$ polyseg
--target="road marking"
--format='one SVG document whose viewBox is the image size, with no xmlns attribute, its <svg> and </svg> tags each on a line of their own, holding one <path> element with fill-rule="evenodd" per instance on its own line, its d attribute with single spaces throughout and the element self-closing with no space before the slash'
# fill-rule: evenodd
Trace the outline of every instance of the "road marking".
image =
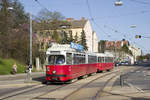
<svg viewBox="0 0 150 100">
<path fill-rule="evenodd" d="M 134 88 L 143 93 L 144 91 L 140 88 L 134 85 L 133 85 L 130 83 L 126 81 L 123 82 L 127 84 L 131 87 Z"/>
</svg>

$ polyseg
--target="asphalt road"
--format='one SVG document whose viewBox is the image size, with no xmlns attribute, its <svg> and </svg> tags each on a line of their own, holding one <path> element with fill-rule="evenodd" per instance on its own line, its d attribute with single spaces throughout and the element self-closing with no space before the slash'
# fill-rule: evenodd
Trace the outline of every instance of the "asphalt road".
<svg viewBox="0 0 150 100">
<path fill-rule="evenodd" d="M 137 88 L 138 89 L 140 90 L 138 91 L 145 92 L 150 92 L 150 67 L 146 66 L 148 67 L 144 67 L 140 70 L 135 72 L 132 72 L 128 74 L 126 80 L 125 78 L 126 82 L 128 82 L 130 84 L 131 84 Z"/>
<path fill-rule="evenodd" d="M 85 84 L 89 82 L 91 80 L 102 75 L 107 74 L 105 73 L 100 73 L 93 76 L 91 76 L 85 79 L 78 80 L 77 82 L 70 84 L 48 84 L 50 85 L 42 84 L 42 81 L 46 80 L 45 79 L 45 73 L 43 73 L 39 72 L 41 73 L 36 73 L 32 74 L 33 80 L 34 82 L 27 84 L 28 83 L 24 83 L 25 77 L 26 79 L 26 74 L 22 74 L 14 76 L 10 76 L 0 77 L 0 100 L 2 99 L 3 100 L 28 100 L 32 99 L 35 100 L 46 99 L 50 98 L 53 100 L 55 100 L 55 98 L 65 97 L 66 95 L 71 93 L 81 87 Z M 134 86 L 142 92 L 150 92 L 150 67 L 144 67 L 138 71 L 136 71 L 130 70 L 130 73 L 126 74 L 127 76 L 125 80 L 128 84 L 132 84 Z M 107 80 L 107 78 L 103 78 L 103 79 L 96 80 L 95 82 L 91 83 L 84 88 L 70 96 L 68 99 L 75 100 L 75 98 L 81 98 L 83 99 L 87 97 L 92 98 L 89 96 L 93 95 L 91 96 L 95 95 L 96 91 L 100 89 L 105 83 L 105 81 L 103 82 L 102 80 Z M 134 66 L 136 67 L 128 66 L 122 66 L 115 68 L 115 70 L 120 70 L 121 72 L 126 71 L 121 69 L 124 69 L 135 68 L 135 69 L 140 67 Z M 80 96 L 77 95 L 81 94 Z M 85 95 L 81 95 L 82 94 L 84 94 Z"/>
</svg>

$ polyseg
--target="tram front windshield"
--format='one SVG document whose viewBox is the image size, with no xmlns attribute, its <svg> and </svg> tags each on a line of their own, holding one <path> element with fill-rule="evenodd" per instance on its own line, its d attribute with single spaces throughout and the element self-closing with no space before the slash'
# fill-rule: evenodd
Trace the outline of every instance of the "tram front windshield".
<svg viewBox="0 0 150 100">
<path fill-rule="evenodd" d="M 48 58 L 48 64 L 53 65 L 55 65 L 58 64 L 56 65 L 63 64 L 65 63 L 65 57 L 62 55 L 50 55 Z"/>
</svg>

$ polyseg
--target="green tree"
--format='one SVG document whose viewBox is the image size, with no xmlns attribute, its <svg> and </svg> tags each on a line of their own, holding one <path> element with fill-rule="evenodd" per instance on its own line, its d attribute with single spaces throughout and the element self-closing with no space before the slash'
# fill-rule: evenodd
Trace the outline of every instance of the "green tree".
<svg viewBox="0 0 150 100">
<path fill-rule="evenodd" d="M 35 22 L 36 25 L 33 26 L 37 26 L 33 28 L 36 30 L 40 30 L 38 29 L 43 30 L 56 30 L 60 28 L 60 26 L 64 21 L 63 22 L 64 17 L 61 13 L 57 12 L 51 12 L 44 9 L 42 9 L 38 14 L 38 16 L 35 20 L 36 24 Z"/>
<path fill-rule="evenodd" d="M 73 41 L 74 43 L 78 43 L 78 36 L 77 31 Z"/>
<path fill-rule="evenodd" d="M 56 40 L 57 43 L 61 43 L 62 39 L 59 33 L 55 30 L 54 31 L 52 37 L 52 39 Z"/>
<path fill-rule="evenodd" d="M 128 53 L 129 48 L 128 48 L 126 44 L 124 44 L 121 49 L 123 51 L 126 53 Z"/>
<path fill-rule="evenodd" d="M 0 52 L 1 56 L 6 57 L 10 56 L 9 55 L 9 43 L 10 43 L 9 39 L 9 35 L 8 35 L 10 31 L 10 26 L 9 28 L 10 24 L 9 17 L 10 16 L 9 11 L 9 9 L 8 9 L 11 3 L 9 0 L 1 0 L 1 4 L 0 15 L 0 38 L 1 36 L 0 43 Z"/>
<path fill-rule="evenodd" d="M 12 3 L 13 10 L 11 12 L 11 16 L 13 19 L 13 28 L 15 28 L 22 24 L 30 22 L 29 21 L 29 15 L 25 13 L 24 8 L 21 3 L 17 0 L 13 0 L 15 1 Z"/>
<path fill-rule="evenodd" d="M 63 20 L 65 17 L 59 12 L 54 11 L 54 12 L 49 11 L 44 9 L 40 10 L 40 12 L 38 14 L 38 20 L 50 21 L 57 20 Z"/>
<path fill-rule="evenodd" d="M 84 30 L 82 30 L 81 35 L 81 39 L 80 43 L 83 47 L 84 50 L 88 50 L 88 48 L 86 42 L 86 36 Z"/>
<path fill-rule="evenodd" d="M 69 41 L 69 44 L 74 41 L 72 33 L 72 32 L 71 30 L 69 34 L 70 34 L 68 41 Z"/>
<path fill-rule="evenodd" d="M 64 30 L 60 27 L 64 25 L 69 25 L 65 23 L 67 22 L 63 20 L 64 18 L 64 17 L 61 13 L 57 12 L 54 12 L 48 11 L 44 9 L 43 9 L 38 13 L 38 17 L 34 20 L 33 30 L 36 32 L 40 31 L 43 32 L 43 35 L 47 33 L 43 31 L 47 30 L 51 30 L 51 34 L 52 34 L 51 36 L 54 41 L 55 39 L 57 43 L 61 43 L 62 41 L 62 40 L 64 41 L 62 37 L 61 34 L 62 36 L 61 32 L 57 31 L 58 29 L 60 30 Z"/>
<path fill-rule="evenodd" d="M 10 1 L 8 0 L 1 0 L 1 4 L 0 15 L 0 34 L 3 35 L 5 34 L 6 36 L 8 29 L 8 24 L 9 26 L 8 21 L 8 16 L 9 14 L 8 9 Z"/>
<path fill-rule="evenodd" d="M 103 53 L 105 52 L 105 44 L 106 40 L 102 40 L 97 44 L 99 45 L 98 50 L 98 52 Z"/>
<path fill-rule="evenodd" d="M 130 50 L 129 49 L 127 45 L 125 44 L 124 44 L 121 49 L 121 51 L 122 51 L 128 54 L 132 55 L 132 51 Z"/>
<path fill-rule="evenodd" d="M 19 2 L 18 0 L 15 0 L 11 2 L 8 0 L 2 0 L 2 5 L 0 9 L 0 57 L 5 58 L 12 58 L 16 59 L 21 62 L 24 63 L 28 63 L 29 61 L 29 26 L 27 14 L 25 14 L 23 6 Z M 37 45 L 36 39 L 37 41 L 37 39 L 33 33 L 33 59 L 37 56 L 38 52 Z M 12 10 L 7 9 L 10 7 L 14 7 L 13 8 Z"/>
<path fill-rule="evenodd" d="M 68 36 L 66 32 L 64 31 L 63 30 L 62 37 L 62 44 L 69 44 Z"/>
</svg>

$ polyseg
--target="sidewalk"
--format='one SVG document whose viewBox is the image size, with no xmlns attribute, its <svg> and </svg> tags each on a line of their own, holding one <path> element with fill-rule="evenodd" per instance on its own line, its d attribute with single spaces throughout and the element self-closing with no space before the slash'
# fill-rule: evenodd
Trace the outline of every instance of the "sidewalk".
<svg viewBox="0 0 150 100">
<path fill-rule="evenodd" d="M 114 84 L 112 88 L 110 89 L 112 90 L 106 91 L 105 90 L 100 99 L 101 100 L 150 100 L 150 93 L 146 93 L 146 92 L 141 90 L 137 88 L 133 85 L 126 83 L 121 87 L 119 81 L 118 79 Z"/>
<path fill-rule="evenodd" d="M 27 73 L 16 74 L 14 75 L 0 75 L 0 87 L 7 86 L 22 85 L 24 85 L 29 84 L 27 85 L 34 84 L 41 84 L 41 83 L 45 78 L 45 72 L 32 72 L 31 75 L 32 79 L 33 80 L 28 83 L 26 81 Z"/>
<path fill-rule="evenodd" d="M 17 74 L 4 75 L 0 75 L 0 79 L 3 78 L 12 77 L 23 76 L 28 74 L 26 73 L 19 73 Z M 39 74 L 44 73 L 42 74 L 46 73 L 44 71 L 42 72 L 34 72 L 30 73 L 33 75 L 35 74 Z"/>
</svg>

